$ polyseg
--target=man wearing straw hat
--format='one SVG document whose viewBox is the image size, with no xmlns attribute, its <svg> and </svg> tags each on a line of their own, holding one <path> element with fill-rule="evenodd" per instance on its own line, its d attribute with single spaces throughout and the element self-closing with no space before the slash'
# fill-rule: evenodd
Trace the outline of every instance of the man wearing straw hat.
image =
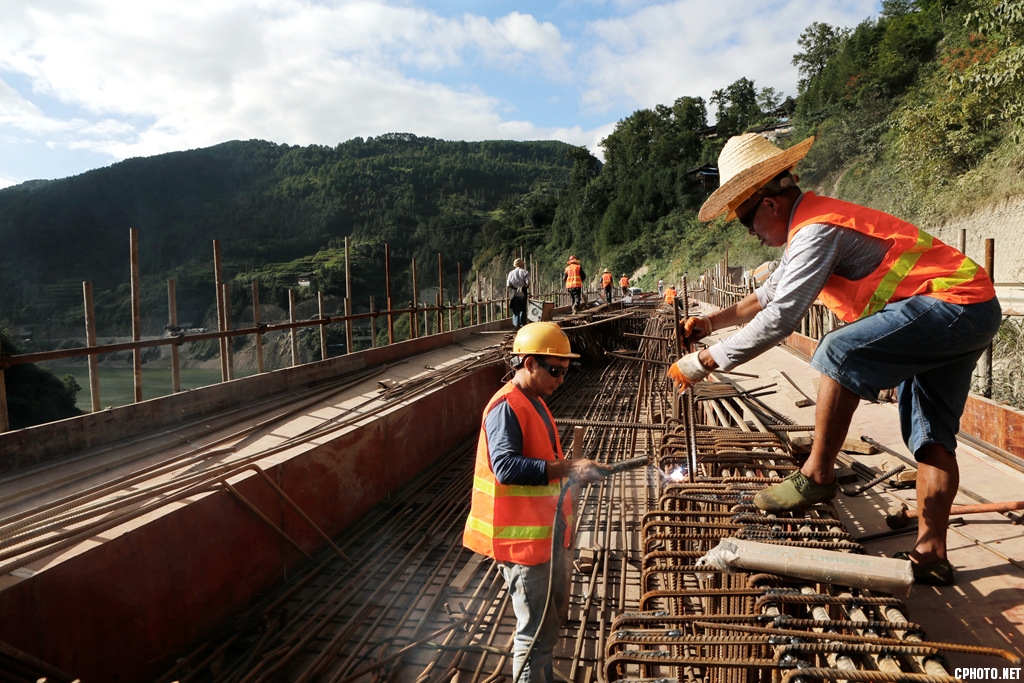
<svg viewBox="0 0 1024 683">
<path fill-rule="evenodd" d="M 945 555 L 949 511 L 959 483 L 955 440 L 976 363 L 998 329 L 1002 314 L 989 275 L 968 257 L 910 224 L 883 212 L 801 191 L 792 170 L 813 144 L 813 137 L 783 151 L 755 133 L 730 138 L 719 157 L 721 186 L 702 206 L 698 217 L 705 222 L 722 215 L 739 221 L 766 246 L 786 247 L 781 262 L 762 287 L 727 309 L 685 320 L 681 332 L 688 341 L 699 339 L 720 328 L 749 322 L 740 332 L 708 348 L 683 356 L 668 372 L 683 391 L 715 369 L 728 370 L 764 352 L 794 331 L 816 297 L 847 324 L 823 337 L 810 363 L 822 376 L 818 394 L 812 452 L 800 470 L 755 495 L 756 507 L 774 513 L 797 511 L 834 498 L 837 489 L 833 466 L 860 399 L 875 401 L 880 390 L 898 387 L 898 404 L 903 438 L 919 465 L 917 480 L 919 531 L 914 549 L 896 554 L 912 562 L 916 582 L 937 585 L 953 584 L 953 570 Z"/>
<path fill-rule="evenodd" d="M 513 270 L 508 273 L 506 284 L 507 292 L 511 291 L 511 297 L 509 301 L 509 307 L 512 313 L 513 328 L 517 330 L 527 324 L 528 293 L 530 282 L 529 272 L 525 268 L 524 258 L 515 258 Z"/>
</svg>

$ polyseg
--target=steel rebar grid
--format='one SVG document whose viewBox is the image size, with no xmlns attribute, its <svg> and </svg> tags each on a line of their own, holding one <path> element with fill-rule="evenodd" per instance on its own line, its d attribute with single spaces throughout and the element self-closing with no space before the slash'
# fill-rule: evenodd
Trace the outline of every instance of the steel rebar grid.
<svg viewBox="0 0 1024 683">
<path fill-rule="evenodd" d="M 668 474 L 689 466 L 690 471 L 663 484 L 657 509 L 644 518 L 641 616 L 622 615 L 614 621 L 603 674 L 604 681 L 692 680 L 700 683 L 789 680 L 801 675 L 794 667 L 810 668 L 809 679 L 879 680 L 949 680 L 941 652 L 962 651 L 963 645 L 923 643 L 918 627 L 905 621 L 901 600 L 824 583 L 817 584 L 771 575 L 736 571 L 728 575 L 694 563 L 722 537 L 755 538 L 758 542 L 863 552 L 836 519 L 829 505 L 817 505 L 800 515 L 767 516 L 752 506 L 752 493 L 798 465 L 776 432 L 804 430 L 758 401 L 754 390 L 745 392 L 723 382 L 700 383 L 690 394 L 704 423 L 670 420 L 659 453 L 658 466 Z M 651 320 L 644 337 L 671 336 L 677 323 L 671 315 Z M 651 345 L 652 360 L 665 360 L 665 345 Z M 729 639 L 739 631 L 762 635 L 761 640 Z M 985 654 L 1010 658 L 1013 654 L 989 649 Z"/>
</svg>

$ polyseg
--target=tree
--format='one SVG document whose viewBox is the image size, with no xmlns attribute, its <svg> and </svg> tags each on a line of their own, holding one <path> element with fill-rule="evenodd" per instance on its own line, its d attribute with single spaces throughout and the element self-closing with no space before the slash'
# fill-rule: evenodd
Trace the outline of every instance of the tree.
<svg viewBox="0 0 1024 683">
<path fill-rule="evenodd" d="M 801 77 L 798 83 L 798 94 L 804 94 L 811 80 L 821 74 L 830 60 L 836 55 L 842 43 L 849 35 L 849 30 L 835 27 L 823 22 L 814 22 L 801 33 L 797 43 L 803 50 L 793 55 L 792 64 L 798 67 L 798 72 Z"/>
<path fill-rule="evenodd" d="M 710 102 L 717 107 L 717 117 L 716 124 L 719 137 L 725 139 L 743 132 L 758 122 L 762 115 L 762 111 L 758 104 L 758 94 L 751 80 L 743 77 L 723 89 L 713 91 Z"/>
</svg>

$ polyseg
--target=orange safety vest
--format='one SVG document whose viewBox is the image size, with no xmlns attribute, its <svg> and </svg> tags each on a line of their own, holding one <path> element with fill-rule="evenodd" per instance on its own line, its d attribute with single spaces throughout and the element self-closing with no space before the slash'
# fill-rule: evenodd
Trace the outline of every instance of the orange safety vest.
<svg viewBox="0 0 1024 683">
<path fill-rule="evenodd" d="M 620 286 L 625 287 L 629 286 L 629 281 L 628 277 L 623 276 L 625 277 L 620 278 Z"/>
<path fill-rule="evenodd" d="M 550 561 L 554 517 L 561 486 L 560 480 L 555 479 L 543 486 L 503 485 L 497 481 L 492 470 L 484 423 L 489 412 L 506 400 L 514 412 L 522 430 L 524 455 L 549 461 L 563 458 L 563 454 L 556 430 L 555 450 L 543 419 L 532 402 L 510 380 L 494 395 L 484 410 L 477 450 L 471 508 L 464 532 L 463 545 L 473 551 L 493 558 L 498 561 L 532 566 Z M 571 496 L 567 495 L 563 501 L 562 512 L 566 528 L 563 547 L 569 548 L 573 526 Z M 543 409 L 554 427 L 554 419 L 542 400 Z"/>
<path fill-rule="evenodd" d="M 664 298 L 665 303 L 674 303 L 674 299 L 676 294 L 676 290 L 670 287 L 666 292 Z"/>
<path fill-rule="evenodd" d="M 583 286 L 581 271 L 581 267 L 579 263 L 571 263 L 564 269 L 567 276 L 565 285 L 567 289 L 580 288 Z"/>
<path fill-rule="evenodd" d="M 852 322 L 877 312 L 887 304 L 917 295 L 925 295 L 956 304 L 982 303 L 993 298 L 996 294 L 990 278 L 984 269 L 960 252 L 907 222 L 880 211 L 806 192 L 794 213 L 789 234 L 789 241 L 802 228 L 810 224 L 830 224 L 852 229 L 867 235 L 891 241 L 891 245 L 877 269 L 860 280 L 849 280 L 833 273 L 817 297 L 843 321 Z"/>
<path fill-rule="evenodd" d="M 605 287 L 611 286 L 613 277 L 610 273 L 604 273 L 602 276 L 602 285 Z"/>
</svg>

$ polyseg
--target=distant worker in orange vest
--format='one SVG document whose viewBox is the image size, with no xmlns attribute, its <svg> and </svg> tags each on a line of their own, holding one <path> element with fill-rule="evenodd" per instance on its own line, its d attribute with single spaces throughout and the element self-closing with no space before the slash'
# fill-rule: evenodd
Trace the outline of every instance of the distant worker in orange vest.
<svg viewBox="0 0 1024 683">
<path fill-rule="evenodd" d="M 608 268 L 605 268 L 602 277 L 602 285 L 607 303 L 612 303 L 612 286 L 613 276 Z"/>
<path fill-rule="evenodd" d="M 629 279 L 625 273 L 624 273 L 620 279 L 620 288 L 621 286 L 623 296 L 629 295 Z"/>
<path fill-rule="evenodd" d="M 756 291 L 730 307 L 705 316 L 689 317 L 682 324 L 684 339 L 697 340 L 717 329 L 748 323 L 738 334 L 682 358 L 668 372 L 683 390 L 716 369 L 728 370 L 765 352 L 794 331 L 816 298 L 846 323 L 820 340 L 810 365 L 821 374 L 812 451 L 800 470 L 755 495 L 755 506 L 771 513 L 798 511 L 833 498 L 837 490 L 834 465 L 860 400 L 876 401 L 880 390 L 898 387 L 898 405 L 903 439 L 917 461 L 918 536 L 914 548 L 894 555 L 910 561 L 916 583 L 947 586 L 956 580 L 948 558 L 946 539 L 951 504 L 958 490 L 959 470 L 955 454 L 957 434 L 976 363 L 999 329 L 1002 313 L 988 272 L 963 254 L 907 222 L 877 210 L 801 191 L 792 171 L 814 142 L 812 137 L 783 151 L 756 133 L 730 138 L 719 155 L 720 188 L 707 199 L 698 216 L 704 222 L 721 215 L 737 219 L 766 246 L 786 248 L 778 267 Z"/>
<path fill-rule="evenodd" d="M 468 549 L 494 559 L 505 581 L 517 620 L 513 649 L 513 676 L 523 683 L 554 683 L 552 660 L 560 624 L 567 616 L 573 521 L 571 496 L 566 496 L 557 520 L 556 509 L 562 486 L 568 481 L 583 483 L 598 481 L 612 471 L 610 466 L 587 459 L 564 459 L 554 419 L 544 402 L 562 383 L 572 360 L 580 355 L 571 352 L 570 341 L 556 322 L 534 322 L 521 327 L 513 342 L 512 363 L 516 373 L 490 400 L 484 410 L 477 450 L 471 508 L 465 527 L 463 543 Z M 539 623 L 549 601 L 550 605 L 543 624 Z M 535 641 L 527 662 L 527 649 Z"/>
<path fill-rule="evenodd" d="M 583 283 L 586 277 L 581 266 L 579 261 L 575 255 L 569 257 L 568 263 L 563 273 L 562 282 L 569 294 L 573 313 L 578 313 L 582 302 L 582 291 Z"/>
<path fill-rule="evenodd" d="M 669 286 L 665 293 L 664 299 L 665 303 L 670 305 L 674 305 L 674 301 L 677 293 L 677 291 L 674 285 L 669 285 Z"/>
</svg>

